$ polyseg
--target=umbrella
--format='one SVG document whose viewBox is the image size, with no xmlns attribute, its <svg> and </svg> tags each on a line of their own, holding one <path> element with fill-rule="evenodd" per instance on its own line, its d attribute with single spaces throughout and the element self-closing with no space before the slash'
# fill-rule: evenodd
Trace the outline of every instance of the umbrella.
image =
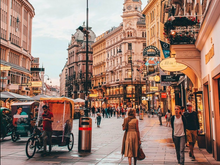
<svg viewBox="0 0 220 165">
<path fill-rule="evenodd" d="M 32 96 L 32 100 L 36 100 L 39 101 L 41 97 L 42 98 L 49 98 L 50 96 L 45 95 L 41 94 L 39 95 L 37 95 L 33 97 Z"/>
<path fill-rule="evenodd" d="M 73 100 L 75 101 L 73 102 L 78 103 L 84 103 L 86 101 L 80 98 L 78 98 Z"/>
<path fill-rule="evenodd" d="M 7 96 L 11 98 L 22 100 L 29 100 L 29 98 L 25 96 L 14 93 L 6 91 L 5 92 L 1 92 L 1 96 L 2 94 Z"/>
<path fill-rule="evenodd" d="M 8 95 L 1 92 L 0 94 L 0 98 L 3 99 L 11 99 L 15 97 Z"/>
</svg>

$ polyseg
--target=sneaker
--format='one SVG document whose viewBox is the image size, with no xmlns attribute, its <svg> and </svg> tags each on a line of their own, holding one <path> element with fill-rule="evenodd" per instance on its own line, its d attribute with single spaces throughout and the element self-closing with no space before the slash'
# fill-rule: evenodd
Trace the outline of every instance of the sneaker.
<svg viewBox="0 0 220 165">
<path fill-rule="evenodd" d="M 192 161 L 195 161 L 195 156 L 193 154 L 192 159 Z"/>
</svg>

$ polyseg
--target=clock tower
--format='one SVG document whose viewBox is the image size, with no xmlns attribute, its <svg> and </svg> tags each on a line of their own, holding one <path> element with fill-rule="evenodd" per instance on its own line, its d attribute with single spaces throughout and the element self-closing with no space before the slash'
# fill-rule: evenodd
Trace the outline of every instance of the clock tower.
<svg viewBox="0 0 220 165">
<path fill-rule="evenodd" d="M 141 8 L 142 4 L 141 0 L 125 0 L 123 6 L 123 15 L 122 15 L 124 27 L 126 28 L 127 27 L 136 26 L 137 21 L 141 18 L 143 18 L 142 14 L 141 13 Z"/>
</svg>

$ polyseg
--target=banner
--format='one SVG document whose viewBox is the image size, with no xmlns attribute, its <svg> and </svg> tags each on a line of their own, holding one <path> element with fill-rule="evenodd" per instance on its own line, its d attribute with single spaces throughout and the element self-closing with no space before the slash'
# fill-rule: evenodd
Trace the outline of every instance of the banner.
<svg viewBox="0 0 220 165">
<path fill-rule="evenodd" d="M 167 42 L 160 41 L 162 49 L 163 50 L 164 58 L 166 58 L 170 57 L 170 44 L 166 43 Z"/>
</svg>

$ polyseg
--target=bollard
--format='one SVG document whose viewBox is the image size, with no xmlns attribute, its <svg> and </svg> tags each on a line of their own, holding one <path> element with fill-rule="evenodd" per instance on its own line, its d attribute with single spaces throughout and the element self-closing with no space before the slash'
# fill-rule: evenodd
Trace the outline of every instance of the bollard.
<svg viewBox="0 0 220 165">
<path fill-rule="evenodd" d="M 79 120 L 79 133 L 78 137 L 79 135 L 78 142 L 78 152 L 91 152 L 91 148 L 92 132 L 92 119 L 88 117 L 81 117 Z"/>
</svg>

